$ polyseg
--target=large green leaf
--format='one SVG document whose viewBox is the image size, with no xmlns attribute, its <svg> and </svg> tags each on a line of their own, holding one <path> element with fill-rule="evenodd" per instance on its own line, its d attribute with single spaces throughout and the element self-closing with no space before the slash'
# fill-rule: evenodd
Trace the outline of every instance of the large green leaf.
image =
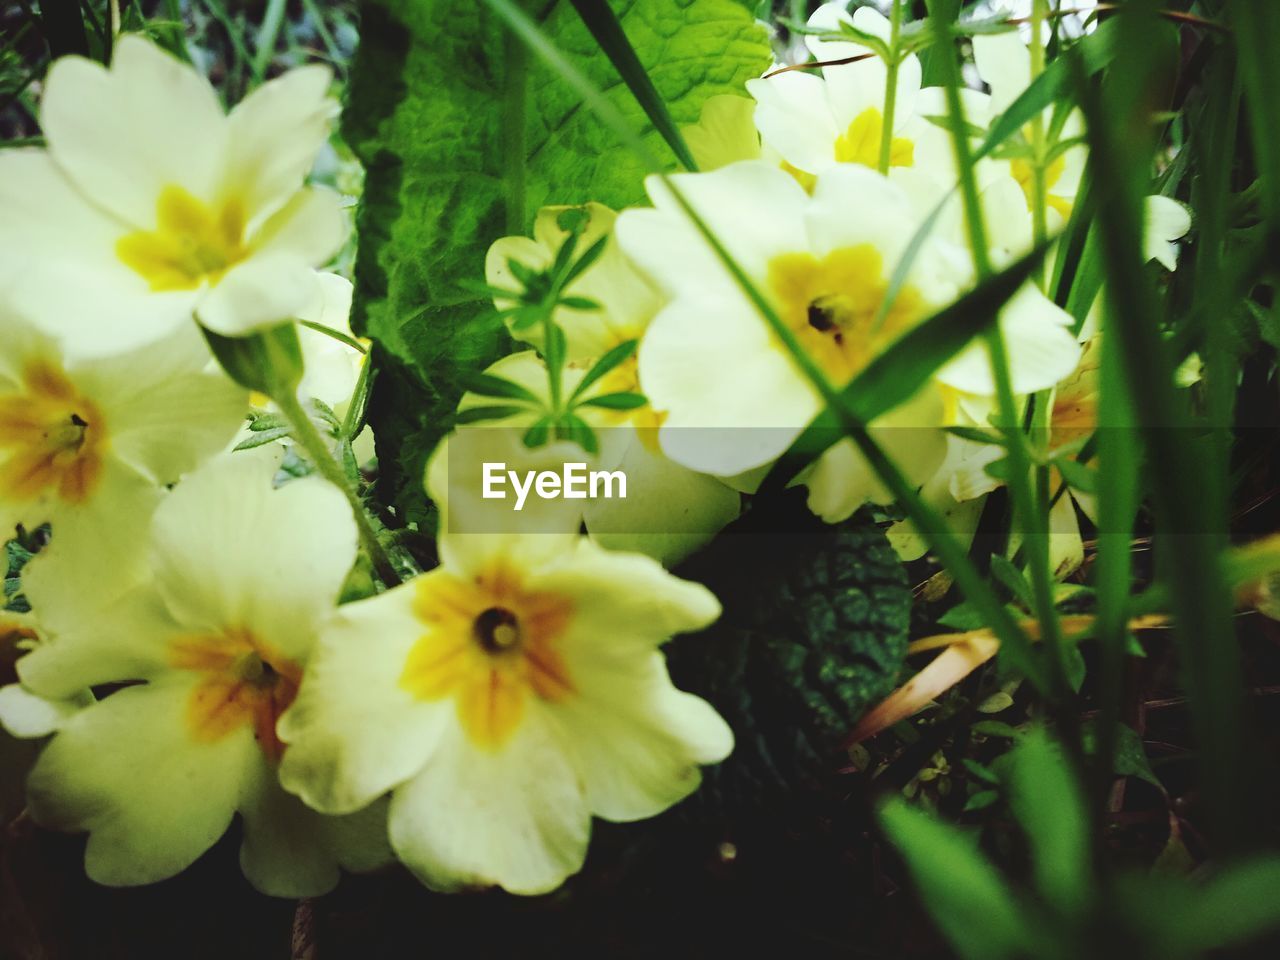
<svg viewBox="0 0 1280 960">
<path fill-rule="evenodd" d="M 505 332 L 474 284 L 482 280 L 485 250 L 499 236 L 526 232 L 540 205 L 595 200 L 617 208 L 643 201 L 643 165 L 559 78 L 504 38 L 499 19 L 473 0 L 363 0 L 361 41 L 344 115 L 344 134 L 366 169 L 366 188 L 358 219 L 360 238 L 353 326 L 379 343 L 380 374 L 371 407 L 384 478 L 405 520 L 424 519 L 421 470 L 431 446 L 445 431 L 462 390 L 459 372 L 482 368 L 506 350 Z M 708 96 L 736 92 L 767 68 L 772 59 L 766 33 L 737 0 L 616 0 L 611 5 L 675 122 L 695 123 Z M 676 160 L 569 3 L 527 0 L 523 6 L 637 129 L 654 155 Z"/>
</svg>

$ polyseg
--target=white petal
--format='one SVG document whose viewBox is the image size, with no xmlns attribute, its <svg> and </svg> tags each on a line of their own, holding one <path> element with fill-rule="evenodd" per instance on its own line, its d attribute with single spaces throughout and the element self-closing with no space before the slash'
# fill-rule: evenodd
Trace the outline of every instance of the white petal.
<svg viewBox="0 0 1280 960">
<path fill-rule="evenodd" d="M 149 480 L 117 461 L 108 460 L 91 497 L 81 504 L 67 504 L 55 499 L 36 505 L 47 509 L 32 512 L 42 521 L 49 520 L 55 529 L 51 543 L 23 569 L 23 586 L 34 603 L 42 582 L 61 583 L 65 600 L 49 603 L 50 608 L 66 601 L 77 609 L 114 599 L 145 577 L 147 537 L 151 518 L 161 498 L 161 491 Z"/>
<path fill-rule="evenodd" d="M 30 810 L 37 823 L 58 829 L 90 832 L 84 863 L 90 879 L 109 886 L 128 886 L 155 882 L 173 876 L 191 864 L 222 836 L 234 815 L 246 756 L 257 751 L 249 725 L 212 743 L 194 743 L 185 728 L 184 713 L 192 687 L 183 682 L 126 687 L 71 718 L 43 752 L 28 779 Z"/>
<path fill-rule="evenodd" d="M 161 677 L 170 670 L 166 639 L 179 629 L 160 600 L 149 587 L 137 588 L 111 603 L 100 606 L 77 606 L 75 588 L 55 581 L 39 589 L 28 587 L 34 610 L 38 610 L 50 637 L 17 662 L 17 671 L 24 685 L 39 695 L 53 699 L 71 698 L 89 687 Z"/>
<path fill-rule="evenodd" d="M 337 488 L 316 476 L 271 489 L 271 465 L 230 453 L 186 478 L 158 509 L 152 527 L 157 584 L 171 611 L 184 626 L 196 629 L 248 628 L 287 657 L 305 656 L 313 641 L 316 622 L 333 606 L 356 555 L 356 531 L 349 504 Z"/>
<path fill-rule="evenodd" d="M 670 177 L 676 188 L 749 277 L 760 278 L 766 275 L 768 261 L 778 253 L 806 249 L 801 216 L 809 198 L 794 178 L 766 161 L 743 161 L 706 174 L 680 174 Z M 622 213 L 615 228 L 624 252 L 661 288 L 669 292 L 705 292 L 710 282 L 733 287 L 732 276 L 660 179 L 651 176 L 645 183 L 658 212 L 635 210 Z"/>
<path fill-rule="evenodd" d="M 77 365 L 73 372 L 82 389 L 98 403 L 110 437 L 112 455 L 158 484 L 172 484 L 203 461 L 224 449 L 244 420 L 248 405 L 247 393 L 219 371 L 209 371 L 210 353 L 192 324 L 176 333 L 132 352 Z"/>
<path fill-rule="evenodd" d="M 451 704 L 420 701 L 400 685 L 409 651 L 423 633 L 423 625 L 411 609 L 417 586 L 412 582 L 376 597 L 343 606 L 326 626 L 310 660 L 297 698 L 278 723 L 278 733 L 287 746 L 280 768 L 281 783 L 313 807 L 328 813 L 347 813 L 362 808 L 383 793 L 415 775 L 422 768 L 446 725 L 453 720 Z"/>
<path fill-rule="evenodd" d="M 728 476 L 768 463 L 782 453 L 819 410 L 818 397 L 773 339 L 763 318 L 743 299 L 687 298 L 673 301 L 656 316 L 639 347 L 639 377 L 653 408 L 668 414 L 659 434 L 663 451 L 674 461 L 701 472 Z"/>
<path fill-rule="evenodd" d="M 159 194 L 166 185 L 178 185 L 197 198 L 210 200 L 227 143 L 227 125 L 213 88 L 192 67 L 185 65 L 140 36 L 121 36 L 115 47 L 110 71 L 82 57 L 62 57 L 50 68 L 41 105 L 41 121 L 54 159 L 89 199 L 142 230 L 154 227 Z"/>
<path fill-rule="evenodd" d="M 912 486 L 922 485 L 938 470 L 946 455 L 946 434 L 941 430 L 944 406 L 940 391 L 929 384 L 911 399 L 877 419 L 869 426 L 869 433 Z M 809 490 L 808 507 L 827 523 L 841 522 L 867 502 L 886 503 L 895 498 L 850 440 L 842 440 L 825 452 L 804 481 Z"/>
<path fill-rule="evenodd" d="M 393 793 L 389 823 L 391 843 L 402 862 L 430 888 L 445 891 L 475 886 L 498 885 L 513 893 L 528 895 L 550 892 L 581 867 L 589 840 L 590 818 L 580 779 L 563 736 L 554 721 L 540 710 L 531 711 L 508 743 L 495 752 L 474 749 L 456 724 L 439 743 L 421 773 Z"/>
<path fill-rule="evenodd" d="M 737 161 L 759 158 L 761 151 L 760 136 L 753 121 L 755 106 L 751 100 L 737 95 L 720 94 L 708 98 L 702 105 L 698 124 L 682 126 L 681 131 L 700 170 L 710 171 Z"/>
<path fill-rule="evenodd" d="M 1050 567 L 1056 580 L 1064 579 L 1080 567 L 1084 560 L 1083 544 L 1073 501 L 1071 495 L 1063 494 L 1050 509 L 1049 518 L 1049 553 Z"/>
<path fill-rule="evenodd" d="M 733 733 L 724 721 L 706 701 L 676 689 L 671 683 L 661 653 L 653 652 L 622 669 L 616 666 L 575 677 L 580 694 L 552 707 L 569 732 L 586 788 L 587 802 L 593 814 L 612 821 L 632 821 L 654 816 L 693 793 L 701 782 L 699 765 L 720 762 L 733 750 Z"/>
<path fill-rule="evenodd" d="M 1180 203 L 1168 197 L 1154 195 L 1146 198 L 1145 205 L 1144 242 L 1144 255 L 1147 260 L 1156 260 L 1169 271 L 1176 270 L 1178 248 L 1174 242 L 1187 234 L 1191 226 L 1190 211 Z"/>
<path fill-rule="evenodd" d="M 318 896 L 330 891 L 337 885 L 340 875 L 336 859 L 323 842 L 327 818 L 304 805 L 298 798 L 284 791 L 277 780 L 275 768 L 260 755 L 248 764 L 238 805 L 243 821 L 243 838 L 240 854 L 240 866 L 247 879 L 260 891 L 271 896 L 294 898 Z"/>
<path fill-rule="evenodd" d="M 979 75 L 991 87 L 991 107 L 993 115 L 1003 113 L 1008 107 L 1030 84 L 1031 76 L 1030 52 L 1017 30 L 995 34 L 980 34 L 973 37 L 974 56 Z"/>
<path fill-rule="evenodd" d="M 232 110 L 228 119 L 228 157 L 221 191 L 223 196 L 240 196 L 246 204 L 250 219 L 285 202 L 301 187 L 329 133 L 329 122 L 336 112 L 336 104 L 326 96 L 333 75 L 327 67 L 311 65 L 294 69 L 258 87 Z"/>
<path fill-rule="evenodd" d="M 815 172 L 835 163 L 835 142 L 839 133 L 827 102 L 824 82 L 818 76 L 798 71 L 791 71 L 766 79 L 749 80 L 745 86 L 756 101 L 755 122 L 764 141 L 791 164 L 801 170 Z"/>
<path fill-rule="evenodd" d="M 328 262 L 341 247 L 348 233 L 349 225 L 340 196 L 331 190 L 319 187 L 308 187 L 298 191 L 253 234 L 249 242 L 257 255 L 286 255 L 304 260 L 308 266 L 319 267 Z M 314 300 L 307 300 L 296 309 L 301 310 Z"/>
<path fill-rule="evenodd" d="M 609 551 L 583 537 L 553 560 L 526 556 L 520 566 L 526 570 L 526 588 L 550 592 L 571 599 L 574 614 L 559 643 L 572 673 L 575 664 L 606 663 L 630 650 L 650 650 L 668 640 L 673 634 L 701 630 L 720 616 L 720 603 L 706 587 L 671 575 L 649 556 Z M 523 538 L 511 552 L 518 557 L 530 538 Z"/>
<path fill-rule="evenodd" d="M 1009 361 L 1009 371 L 1014 392 L 1021 394 L 1049 388 L 1072 373 L 1080 357 L 1080 346 L 1068 328 L 1072 318 L 1028 283 L 1003 307 L 999 319 Z M 985 342 L 977 339 L 936 373 L 938 380 L 961 391 L 982 395 L 994 395 L 995 386 Z"/>
<path fill-rule="evenodd" d="M 318 283 L 315 272 L 306 260 L 290 253 L 268 253 L 257 254 L 236 266 L 208 291 L 197 307 L 197 317 L 202 325 L 225 336 L 244 336 L 291 320 L 315 297 Z"/>
<path fill-rule="evenodd" d="M 14 683 L 0 687 L 0 723 L 11 736 L 22 739 L 42 738 L 51 735 L 61 728 L 70 717 L 95 701 L 87 689 L 80 696 L 54 700 L 38 696 L 19 684 Z"/>
<path fill-rule="evenodd" d="M 640 552 L 653 557 L 669 567 L 708 542 L 740 513 L 740 494 L 717 479 L 690 470 L 653 450 L 636 434 L 619 466 L 627 476 L 630 495 L 626 498 L 589 500 L 584 511 L 585 524 L 594 540 L 611 550 Z"/>
</svg>

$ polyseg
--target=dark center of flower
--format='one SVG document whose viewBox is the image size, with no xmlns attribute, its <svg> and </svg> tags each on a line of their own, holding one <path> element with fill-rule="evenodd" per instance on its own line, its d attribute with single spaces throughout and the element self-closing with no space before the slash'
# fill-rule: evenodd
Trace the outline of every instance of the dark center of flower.
<svg viewBox="0 0 1280 960">
<path fill-rule="evenodd" d="M 274 686 L 279 678 L 278 672 L 264 659 L 256 653 L 245 654 L 238 666 L 239 677 L 245 682 L 255 687 L 264 688 L 269 688 Z"/>
<path fill-rule="evenodd" d="M 842 305 L 838 296 L 818 297 L 807 306 L 807 321 L 810 326 L 821 333 L 830 334 L 837 343 L 843 340 L 842 320 L 846 319 L 844 315 L 847 311 L 842 310 Z"/>
<path fill-rule="evenodd" d="M 521 639 L 521 629 L 517 618 L 513 612 L 505 608 L 495 606 L 482 611 L 474 620 L 472 630 L 477 641 L 486 652 L 493 653 L 505 652 L 518 645 Z"/>
</svg>

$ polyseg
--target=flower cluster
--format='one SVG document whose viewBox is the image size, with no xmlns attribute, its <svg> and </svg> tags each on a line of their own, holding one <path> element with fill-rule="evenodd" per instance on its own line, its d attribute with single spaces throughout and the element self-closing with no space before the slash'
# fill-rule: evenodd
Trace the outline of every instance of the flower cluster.
<svg viewBox="0 0 1280 960">
<path fill-rule="evenodd" d="M 123 36 L 108 68 L 75 56 L 56 61 L 46 83 L 41 118 L 48 146 L 0 155 L 0 246 L 15 268 L 0 293 L 0 517 L 5 531 L 46 541 L 22 572 L 21 589 L 32 610 L 4 634 L 23 638 L 18 683 L 0 689 L 0 719 L 14 736 L 49 738 L 26 782 L 30 815 L 41 825 L 88 834 L 85 869 L 96 881 L 117 886 L 156 882 L 187 868 L 240 819 L 242 871 L 256 887 L 274 896 L 313 896 L 334 887 L 341 869 L 370 870 L 397 858 L 435 889 L 496 884 L 523 894 L 551 890 L 583 864 L 593 816 L 626 821 L 654 815 L 697 789 L 700 765 L 725 758 L 733 736 L 711 706 L 671 685 L 659 646 L 675 633 L 703 629 L 720 611 L 707 589 L 672 577 L 651 557 L 606 550 L 575 534 L 441 535 L 441 566 L 398 585 L 395 567 L 380 571 L 388 590 L 360 600 L 360 545 L 376 564 L 384 549 L 351 484 L 367 376 L 364 344 L 350 333 L 351 283 L 323 268 L 347 236 L 341 197 L 306 181 L 334 114 L 328 70 L 306 66 L 264 84 L 225 115 L 206 79 L 141 37 Z M 652 309 L 635 289 L 598 292 L 634 309 L 618 319 L 643 325 Z M 622 328 L 589 347 L 575 337 L 573 358 L 633 338 L 638 328 Z"/>
<path fill-rule="evenodd" d="M 49 827 L 89 833 L 85 869 L 103 884 L 153 883 L 186 868 L 241 818 L 243 872 L 261 890 L 286 897 L 324 893 L 340 875 L 397 860 L 435 890 L 494 885 L 525 895 L 553 890 L 584 863 L 593 817 L 622 822 L 654 816 L 697 790 L 701 768 L 728 756 L 734 736 L 710 704 L 673 686 L 660 645 L 715 622 L 721 607 L 708 589 L 667 572 L 730 523 L 830 399 L 925 323 L 1034 250 L 1052 263 L 1087 160 L 1079 113 L 1052 109 L 965 171 L 948 128 L 978 143 L 1033 80 L 1033 55 L 1014 29 L 974 38 L 975 65 L 991 93 L 964 90 L 958 119 L 892 23 L 871 9 L 824 4 L 809 21 L 810 70 L 779 65 L 735 97 L 713 97 L 684 136 L 701 169 L 647 180 L 649 204 L 617 212 L 593 202 L 541 209 L 529 237 L 498 238 L 484 263 L 485 293 L 521 348 L 472 376 L 422 481 L 441 515 L 436 568 L 418 572 L 365 509 L 356 443 L 371 371 L 349 324 L 351 283 L 325 268 L 347 237 L 341 197 L 307 181 L 334 114 L 326 69 L 303 67 L 264 84 L 226 114 L 206 80 L 141 37 L 120 38 L 110 68 L 69 56 L 50 69 L 40 115 L 48 146 L 0 154 L 0 250 L 14 269 L 0 284 L 0 527 L 48 540 L 21 575 L 32 618 L 21 622 L 20 683 L 0 689 L 0 718 L 15 735 L 49 738 L 27 782 L 32 817 Z M 1008 479 L 1001 436 L 989 426 L 999 401 L 1040 412 L 1059 491 L 1051 518 L 1059 575 L 1080 563 L 1075 507 L 1090 511 L 1084 439 L 1096 424 L 1097 323 L 1058 307 L 1035 272 L 987 320 L 1008 361 L 997 368 L 989 344 L 971 342 L 865 428 L 904 478 L 960 530 L 972 533 L 985 495 Z M 631 497 L 535 502 L 527 511 L 497 510 L 481 496 L 481 468 L 494 461 L 521 471 L 577 461 L 628 475 Z M 844 437 L 791 479 L 828 524 L 894 498 L 880 472 Z M 1148 203 L 1147 254 L 1169 270 L 1190 220 L 1182 206 L 1157 196 Z M 924 542 L 904 523 L 893 534 L 903 555 L 921 554 Z M 962 173 L 975 194 L 980 230 L 957 194 Z"/>
</svg>

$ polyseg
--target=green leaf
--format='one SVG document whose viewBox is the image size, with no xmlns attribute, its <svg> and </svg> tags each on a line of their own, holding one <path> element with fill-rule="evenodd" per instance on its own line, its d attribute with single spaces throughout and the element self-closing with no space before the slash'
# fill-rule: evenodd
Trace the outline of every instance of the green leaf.
<svg viewBox="0 0 1280 960">
<path fill-rule="evenodd" d="M 689 171 L 695 171 L 697 167 L 691 153 L 669 111 L 627 37 L 616 14 L 605 0 L 571 0 L 579 15 L 647 115 L 650 121 L 661 134 L 681 164 Z"/>
<path fill-rule="evenodd" d="M 528 407 L 517 405 L 485 405 L 481 406 L 469 407 L 457 412 L 452 421 L 458 425 L 465 425 L 490 420 L 501 419 L 529 413 Z"/>
<path fill-rule="evenodd" d="M 978 849 L 972 837 L 958 829 L 942 823 L 896 797 L 885 803 L 878 812 L 881 826 L 905 860 L 927 909 L 956 952 L 962 957 L 977 960 L 1000 960 L 1007 957 L 1034 955 L 1030 947 L 1033 916 L 1028 908 L 1020 907 L 1014 893 Z"/>
<path fill-rule="evenodd" d="M 304 363 L 295 325 L 289 322 L 262 332 L 239 337 L 229 337 L 218 334 L 206 328 L 200 328 L 216 360 L 231 379 L 247 389 L 259 392 L 275 400 L 286 394 L 292 396 L 301 381 L 304 370 Z"/>
<path fill-rule="evenodd" d="M 575 388 L 570 398 L 571 401 L 584 393 L 602 377 L 632 356 L 638 348 L 638 340 L 628 340 L 612 348 L 599 358 Z"/>
<path fill-rule="evenodd" d="M 380 370 L 369 405 L 386 485 L 403 518 L 427 519 L 421 481 L 425 459 L 441 436 L 463 391 L 460 372 L 483 369 L 509 348 L 504 325 L 475 285 L 483 281 L 485 251 L 500 236 L 526 233 L 539 206 L 595 200 L 617 209 L 643 200 L 644 162 L 628 151 L 558 75 L 524 53 L 521 42 L 505 43 L 501 19 L 474 0 L 362 0 L 361 37 L 343 115 L 343 135 L 367 172 L 357 224 L 361 241 L 356 263 L 353 329 L 379 342 Z M 696 123 L 705 100 L 717 94 L 738 94 L 772 62 L 767 34 L 742 5 L 731 0 L 616 0 L 612 5 L 641 63 L 676 124 Z M 541 26 L 635 126 L 653 151 L 670 156 L 639 106 L 569 4 L 529 3 L 525 8 L 547 11 Z"/>
<path fill-rule="evenodd" d="M 991 558 L 991 569 L 993 574 L 1000 583 L 1008 589 L 1016 600 L 1028 609 L 1032 608 L 1034 601 L 1031 587 L 1021 571 L 1008 558 L 1001 554 L 994 554 Z"/>
<path fill-rule="evenodd" d="M 528 389 L 522 385 L 498 376 L 480 372 L 464 371 L 459 378 L 466 391 L 480 396 L 506 398 L 523 401 L 535 406 L 541 406 L 543 401 Z"/>
<path fill-rule="evenodd" d="M 648 402 L 646 397 L 642 394 L 631 392 L 617 392 L 594 397 L 583 402 L 579 405 L 614 410 L 632 410 L 642 407 Z"/>
<path fill-rule="evenodd" d="M 1010 807 L 1026 834 L 1031 848 L 1037 886 L 1047 900 L 1064 911 L 1073 912 L 1083 909 L 1089 898 L 1090 870 L 1088 829 L 1090 821 L 1082 792 L 1062 752 L 1042 728 L 1036 728 L 1020 741 L 1013 754 L 1008 792 Z"/>
<path fill-rule="evenodd" d="M 973 156 L 974 163 L 989 154 L 1011 137 L 1019 132 L 1026 123 L 1056 102 L 1073 95 L 1073 82 L 1067 58 L 1063 57 L 1053 61 L 993 123 L 985 139 Z M 1092 76 L 1106 67 L 1118 54 L 1116 23 L 1109 20 L 1100 24 L 1097 30 L 1079 42 L 1075 48 L 1082 60 L 1086 74 Z"/>
<path fill-rule="evenodd" d="M 1098 471 L 1069 456 L 1057 457 L 1053 462 L 1071 488 L 1083 493 L 1090 494 L 1095 493 L 1098 487 Z"/>
<path fill-rule="evenodd" d="M 1280 87 L 1280 61 L 1275 54 L 1275 42 L 1280 33 L 1280 5 L 1256 0 L 1231 0 L 1227 7 L 1234 28 L 1235 48 L 1247 95 L 1246 104 L 1251 136 L 1258 171 L 1269 171 L 1261 180 L 1264 204 L 1274 229 L 1280 230 L 1280 183 L 1274 173 L 1280 169 Z"/>
</svg>

